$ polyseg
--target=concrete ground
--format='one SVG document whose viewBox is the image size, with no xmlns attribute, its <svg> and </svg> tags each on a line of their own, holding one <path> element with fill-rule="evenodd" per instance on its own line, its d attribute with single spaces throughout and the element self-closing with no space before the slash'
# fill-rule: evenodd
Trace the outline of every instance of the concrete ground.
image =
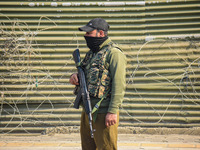
<svg viewBox="0 0 200 150">
<path fill-rule="evenodd" d="M 176 135 L 178 134 L 171 135 L 159 135 L 139 134 L 119 134 L 118 141 L 118 150 L 200 150 L 200 136 L 194 135 Z M 81 150 L 81 146 L 80 137 L 78 133 L 73 133 L 71 134 L 56 134 L 52 136 L 47 135 L 33 136 L 12 136 L 8 135 L 0 136 L 0 150 Z"/>
</svg>

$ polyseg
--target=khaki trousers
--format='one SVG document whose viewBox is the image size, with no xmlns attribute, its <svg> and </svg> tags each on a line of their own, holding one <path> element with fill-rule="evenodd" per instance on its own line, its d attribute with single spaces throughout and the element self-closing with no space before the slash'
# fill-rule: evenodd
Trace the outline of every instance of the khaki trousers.
<svg viewBox="0 0 200 150">
<path fill-rule="evenodd" d="M 105 124 L 105 120 L 106 114 L 98 114 L 95 123 L 93 121 L 93 129 L 95 129 L 94 136 L 94 138 L 91 138 L 89 125 L 88 121 L 88 117 L 86 113 L 84 112 L 82 112 L 81 119 L 81 126 L 80 130 L 81 136 L 81 140 L 82 150 L 117 150 L 117 142 L 118 130 L 117 130 L 119 122 L 119 112 L 118 115 L 118 119 L 116 124 L 109 127 L 106 127 Z"/>
</svg>

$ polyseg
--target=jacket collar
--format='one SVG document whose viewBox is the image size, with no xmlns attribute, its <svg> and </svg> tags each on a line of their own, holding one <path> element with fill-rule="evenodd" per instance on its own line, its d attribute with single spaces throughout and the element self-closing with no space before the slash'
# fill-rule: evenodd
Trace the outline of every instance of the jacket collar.
<svg viewBox="0 0 200 150">
<path fill-rule="evenodd" d="M 101 49 L 105 46 L 109 44 L 111 41 L 111 39 L 109 37 L 107 40 L 103 42 L 100 46 L 100 50 Z"/>
</svg>

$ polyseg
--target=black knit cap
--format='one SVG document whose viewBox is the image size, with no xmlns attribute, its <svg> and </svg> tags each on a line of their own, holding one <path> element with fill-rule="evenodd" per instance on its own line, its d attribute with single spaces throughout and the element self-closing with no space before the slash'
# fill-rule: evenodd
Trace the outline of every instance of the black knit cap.
<svg viewBox="0 0 200 150">
<path fill-rule="evenodd" d="M 79 31 L 81 31 L 90 32 L 96 29 L 106 31 L 110 30 L 109 29 L 109 25 L 104 19 L 100 18 L 95 18 L 91 20 L 84 26 L 79 28 L 78 27 Z"/>
</svg>

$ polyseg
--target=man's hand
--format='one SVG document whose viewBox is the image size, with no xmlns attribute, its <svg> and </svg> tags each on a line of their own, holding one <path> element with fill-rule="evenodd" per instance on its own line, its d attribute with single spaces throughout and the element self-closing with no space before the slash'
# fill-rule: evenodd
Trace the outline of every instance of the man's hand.
<svg viewBox="0 0 200 150">
<path fill-rule="evenodd" d="M 117 114 L 110 113 L 108 112 L 105 119 L 105 125 L 108 127 L 117 123 Z"/>
<path fill-rule="evenodd" d="M 71 75 L 70 79 L 70 83 L 74 85 L 79 85 L 78 74 L 79 73 L 75 73 Z"/>
</svg>

